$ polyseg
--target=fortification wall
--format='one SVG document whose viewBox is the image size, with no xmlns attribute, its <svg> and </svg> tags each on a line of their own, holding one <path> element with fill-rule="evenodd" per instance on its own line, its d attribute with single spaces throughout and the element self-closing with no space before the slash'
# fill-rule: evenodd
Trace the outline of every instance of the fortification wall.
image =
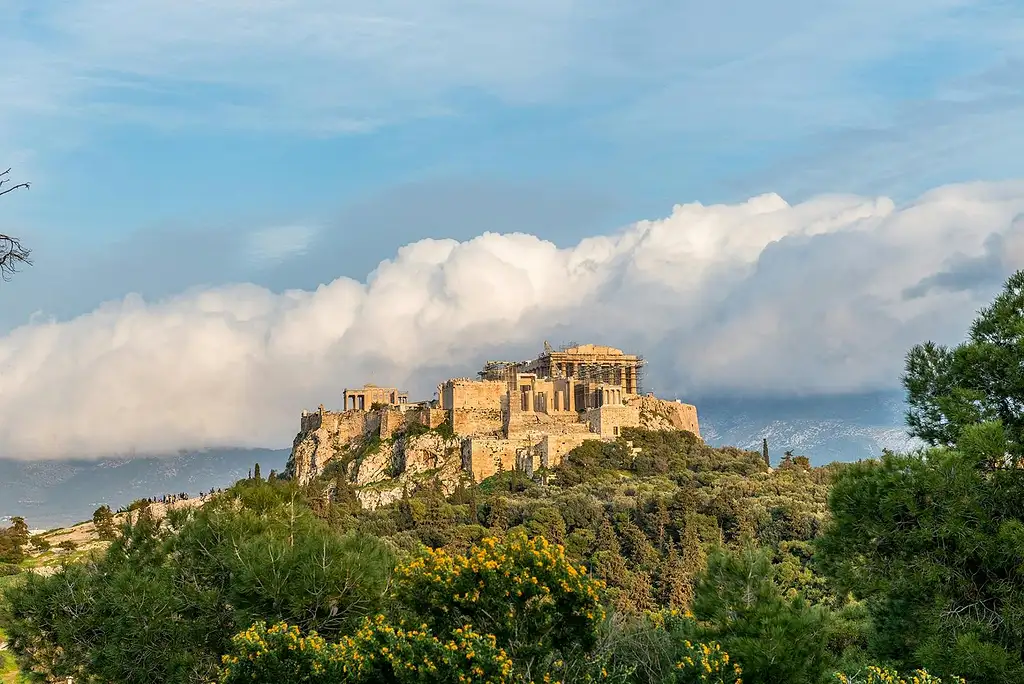
<svg viewBox="0 0 1024 684">
<path fill-rule="evenodd" d="M 432 429 L 439 427 L 447 418 L 447 412 L 441 409 L 435 408 L 425 408 L 420 413 L 419 419 L 421 423 Z"/>
<path fill-rule="evenodd" d="M 576 414 L 559 414 L 551 415 L 542 413 L 514 411 L 507 414 L 504 418 L 504 435 L 511 439 L 528 437 L 534 435 L 539 439 L 544 434 L 585 434 L 590 432 L 590 428 L 587 423 L 581 422 Z"/>
<path fill-rule="evenodd" d="M 455 434 L 466 436 L 478 435 L 482 436 L 489 435 L 497 436 L 502 432 L 503 426 L 502 412 L 500 406 L 496 408 L 457 408 L 450 411 L 452 428 Z"/>
<path fill-rule="evenodd" d="M 497 473 L 501 469 L 508 471 L 515 469 L 517 449 L 524 445 L 521 441 L 500 438 L 472 437 L 462 441 L 462 466 L 463 470 L 471 473 L 475 481 L 479 482 Z"/>
<path fill-rule="evenodd" d="M 540 441 L 536 448 L 538 464 L 540 467 L 551 468 L 557 467 L 571 450 L 581 445 L 588 440 L 598 439 L 597 435 L 589 433 L 582 434 L 545 435 Z"/>
<path fill-rule="evenodd" d="M 379 411 L 380 419 L 379 435 L 382 440 L 387 439 L 391 439 L 395 433 L 402 431 L 409 423 L 415 422 L 418 417 L 418 412 L 414 411 L 410 411 L 404 412 L 397 408 L 384 408 Z"/>
<path fill-rule="evenodd" d="M 623 428 L 640 427 L 640 409 L 634 406 L 622 405 L 607 405 L 587 410 L 584 415 L 591 431 L 601 438 L 613 439 L 619 436 Z"/>
<path fill-rule="evenodd" d="M 460 379 L 451 379 L 440 386 L 441 409 L 489 409 L 500 410 L 507 390 L 507 385 L 504 381 Z"/>
</svg>

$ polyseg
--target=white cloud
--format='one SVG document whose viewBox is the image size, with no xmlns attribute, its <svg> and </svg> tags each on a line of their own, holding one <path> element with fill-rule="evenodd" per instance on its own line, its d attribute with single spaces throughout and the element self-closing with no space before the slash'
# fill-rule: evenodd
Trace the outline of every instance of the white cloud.
<svg viewBox="0 0 1024 684">
<path fill-rule="evenodd" d="M 591 237 L 566 250 L 527 234 L 484 234 L 470 241 L 425 240 L 405 246 L 376 269 L 365 283 L 343 277 L 312 291 L 274 293 L 253 285 L 221 287 L 148 303 L 134 294 L 69 321 L 31 322 L 0 339 L 0 454 L 27 457 L 147 452 L 199 446 L 288 444 L 302 407 L 336 406 L 341 388 L 367 381 L 404 386 L 427 398 L 443 372 L 473 373 L 476 361 L 536 350 L 544 338 L 610 343 L 643 352 L 651 362 L 649 385 L 663 394 L 730 391 L 815 393 L 884 388 L 895 386 L 907 347 L 928 337 L 954 342 L 1011 269 L 1019 268 L 1024 235 L 1024 182 L 942 187 L 901 208 L 886 199 L 826 195 L 792 207 L 773 194 L 728 206 L 678 205 L 667 219 L 639 222 L 614 235 Z"/>
</svg>

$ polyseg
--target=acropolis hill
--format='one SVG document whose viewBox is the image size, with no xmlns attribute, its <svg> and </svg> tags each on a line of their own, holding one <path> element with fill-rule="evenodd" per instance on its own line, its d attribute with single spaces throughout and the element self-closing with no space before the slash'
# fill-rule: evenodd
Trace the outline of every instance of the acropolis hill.
<svg viewBox="0 0 1024 684">
<path fill-rule="evenodd" d="M 463 476 L 480 481 L 500 471 L 521 470 L 529 474 L 558 465 L 567 453 L 587 440 L 614 440 L 628 427 L 686 430 L 700 437 L 696 406 L 641 393 L 643 359 L 611 347 L 586 344 L 554 350 L 546 342 L 544 352 L 533 360 L 521 362 L 489 361 L 475 378 L 452 378 L 438 385 L 435 399 L 411 403 L 405 391 L 373 385 L 343 390 L 341 411 L 304 411 L 286 472 L 304 484 L 325 471 L 348 478 L 365 507 L 372 508 L 399 498 L 403 489 L 435 476 L 449 492 Z"/>
</svg>

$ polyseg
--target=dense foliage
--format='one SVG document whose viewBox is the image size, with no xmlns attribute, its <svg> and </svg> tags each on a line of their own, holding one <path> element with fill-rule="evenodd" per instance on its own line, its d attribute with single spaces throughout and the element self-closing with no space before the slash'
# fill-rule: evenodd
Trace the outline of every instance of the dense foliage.
<svg viewBox="0 0 1024 684">
<path fill-rule="evenodd" d="M 907 355 L 904 383 L 910 408 L 906 417 L 912 433 L 933 445 L 952 447 L 959 443 L 961 432 L 965 427 L 988 421 L 997 421 L 1003 425 L 1010 449 L 1004 454 L 999 454 L 994 466 L 1009 456 L 1015 460 L 1024 455 L 1024 271 L 1019 271 L 1009 278 L 1003 290 L 991 305 L 982 310 L 970 328 L 967 340 L 953 349 L 930 342 L 915 346 Z"/>
<path fill-rule="evenodd" d="M 907 356 L 908 424 L 932 448 L 853 464 L 812 467 L 806 458 L 789 455 L 771 470 L 758 452 L 710 448 L 690 433 L 627 430 L 614 442 L 586 442 L 553 471 L 500 473 L 482 483 L 460 482 L 453 490 L 426 476 L 391 505 L 365 512 L 341 468 L 330 468 L 309 486 L 256 473 L 198 508 L 178 511 L 158 523 L 143 505 L 117 530 L 107 507 L 97 510 L 93 521 L 111 543 L 108 550 L 47 576 L 7 584 L 0 619 L 21 667 L 36 681 L 145 682 L 596 682 L 686 684 L 936 684 L 962 681 L 1024 684 L 1024 474 L 1017 466 L 1024 423 L 1024 274 L 1017 274 L 972 327 L 970 341 L 952 350 L 925 343 Z M 0 555 L 15 569 L 30 541 L 23 521 L 0 534 Z"/>
</svg>

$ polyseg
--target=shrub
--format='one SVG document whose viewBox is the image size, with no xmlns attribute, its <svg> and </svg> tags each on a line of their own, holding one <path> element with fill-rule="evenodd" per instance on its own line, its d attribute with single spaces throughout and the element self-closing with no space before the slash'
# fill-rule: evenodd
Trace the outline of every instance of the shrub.
<svg viewBox="0 0 1024 684">
<path fill-rule="evenodd" d="M 604 617 L 601 599 L 603 583 L 588 576 L 583 569 L 568 561 L 561 546 L 555 546 L 543 538 L 530 539 L 520 532 L 511 532 L 505 542 L 486 537 L 466 555 L 451 555 L 442 550 L 430 551 L 396 571 L 395 597 L 412 618 L 425 624 L 432 634 L 448 639 L 466 624 L 483 633 L 493 634 L 514 660 L 536 673 L 543 663 L 551 664 L 570 651 L 587 651 L 595 644 L 599 626 Z"/>
<path fill-rule="evenodd" d="M 494 636 L 477 634 L 469 625 L 454 630 L 449 638 L 442 640 L 420 628 L 411 629 L 390 624 L 383 615 L 368 619 L 356 633 L 331 644 L 313 632 L 304 637 L 298 628 L 282 622 L 268 628 L 261 622 L 235 637 L 232 652 L 223 659 L 221 684 L 240 684 L 244 682 L 273 682 L 277 684 L 375 684 L 379 682 L 452 684 L 470 682 L 501 684 L 511 681 L 512 662 L 496 644 Z"/>
</svg>

